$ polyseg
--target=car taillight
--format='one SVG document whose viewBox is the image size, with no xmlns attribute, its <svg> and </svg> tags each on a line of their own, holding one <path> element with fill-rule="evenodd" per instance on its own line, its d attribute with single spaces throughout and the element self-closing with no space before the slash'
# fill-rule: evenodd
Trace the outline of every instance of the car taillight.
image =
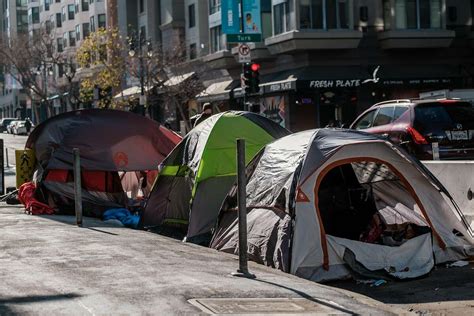
<svg viewBox="0 0 474 316">
<path fill-rule="evenodd" d="M 417 130 L 412 127 L 407 127 L 408 134 L 409 133 L 412 137 L 413 141 L 417 144 L 428 144 L 428 143 L 424 136 L 420 134 Z"/>
</svg>

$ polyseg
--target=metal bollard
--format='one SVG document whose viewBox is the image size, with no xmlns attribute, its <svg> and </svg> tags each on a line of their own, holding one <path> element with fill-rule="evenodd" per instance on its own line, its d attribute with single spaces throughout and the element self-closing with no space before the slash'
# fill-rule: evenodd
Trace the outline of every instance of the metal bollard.
<svg viewBox="0 0 474 316">
<path fill-rule="evenodd" d="M 434 142 L 430 145 L 432 145 L 432 150 L 433 160 L 440 160 L 439 148 L 439 144 L 438 142 Z"/>
<path fill-rule="evenodd" d="M 237 174 L 238 196 L 238 220 L 239 238 L 239 269 L 231 275 L 236 276 L 250 278 L 255 278 L 257 277 L 248 271 L 247 236 L 247 220 L 246 197 L 245 152 L 245 139 L 237 139 Z"/>
<path fill-rule="evenodd" d="M 8 148 L 5 148 L 6 162 L 6 167 L 9 168 L 10 168 L 9 163 L 9 161 Z"/>
<path fill-rule="evenodd" d="M 74 162 L 74 182 L 75 200 L 75 204 L 76 224 L 82 228 L 83 219 L 82 204 L 82 190 L 81 179 L 80 156 L 80 152 L 78 148 L 73 148 Z"/>
</svg>

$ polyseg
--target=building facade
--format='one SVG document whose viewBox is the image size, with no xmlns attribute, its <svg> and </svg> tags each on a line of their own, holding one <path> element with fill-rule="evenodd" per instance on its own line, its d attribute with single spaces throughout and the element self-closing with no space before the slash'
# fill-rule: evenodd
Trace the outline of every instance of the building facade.
<svg viewBox="0 0 474 316">
<path fill-rule="evenodd" d="M 472 87 L 474 74 L 473 33 L 474 2 L 466 0 L 261 0 L 263 43 L 250 43 L 252 60 L 261 64 L 261 87 L 260 96 L 251 101 L 259 105 L 254 108 L 294 131 L 324 126 L 335 120 L 348 124 L 367 107 L 381 100 L 418 97 L 418 93 L 431 90 Z M 201 97 L 202 102 L 219 99 L 231 107 L 242 108 L 242 97 L 238 80 L 241 67 L 236 60 L 237 50 L 234 44 L 226 43 L 221 26 L 221 0 L 208 0 L 208 25 L 204 26 L 209 35 L 207 54 L 203 58 L 214 67 L 226 69 L 235 82 L 217 91 L 218 96 Z"/>
<path fill-rule="evenodd" d="M 28 0 L 0 0 L 0 6 L 1 10 L 0 17 L 1 24 L 0 29 L 0 36 L 6 41 L 12 40 L 19 34 L 28 32 L 28 17 L 27 13 L 28 9 Z M 26 113 L 26 96 L 23 92 L 21 85 L 10 75 L 6 73 L 0 68 L 0 117 L 25 117 Z"/>
</svg>

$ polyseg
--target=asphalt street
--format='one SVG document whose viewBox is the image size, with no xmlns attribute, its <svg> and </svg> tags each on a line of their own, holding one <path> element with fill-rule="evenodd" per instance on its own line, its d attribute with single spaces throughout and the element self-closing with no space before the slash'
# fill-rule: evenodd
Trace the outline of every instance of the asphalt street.
<svg viewBox="0 0 474 316">
<path fill-rule="evenodd" d="M 5 133 L 1 133 L 0 138 L 4 140 L 4 153 L 5 157 L 4 162 L 6 168 L 5 173 L 6 177 L 5 178 L 5 187 L 11 187 L 16 185 L 16 180 L 14 176 L 15 174 L 15 150 L 20 149 L 24 149 L 25 144 L 28 136 L 18 135 L 14 135 Z M 9 169 L 7 165 L 6 155 L 8 155 L 8 163 Z"/>
</svg>

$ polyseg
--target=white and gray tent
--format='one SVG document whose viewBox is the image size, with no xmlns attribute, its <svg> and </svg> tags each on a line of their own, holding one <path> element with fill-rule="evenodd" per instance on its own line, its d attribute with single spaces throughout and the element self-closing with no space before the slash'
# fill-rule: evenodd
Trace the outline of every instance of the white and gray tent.
<svg viewBox="0 0 474 316">
<path fill-rule="evenodd" d="M 472 254 L 474 241 L 473 232 L 446 190 L 422 164 L 388 141 L 373 135 L 349 130 L 321 129 L 301 132 L 284 137 L 267 145 L 247 167 L 248 254 L 251 260 L 315 281 L 321 281 L 348 277 L 355 272 L 372 277 L 414 278 L 429 273 L 435 264 L 462 259 Z M 213 249 L 238 254 L 238 230 L 236 204 L 236 188 L 234 187 L 223 205 L 211 245 Z M 378 236 L 369 241 L 368 236 Z M 374 225 L 377 218 L 382 222 Z"/>
</svg>

